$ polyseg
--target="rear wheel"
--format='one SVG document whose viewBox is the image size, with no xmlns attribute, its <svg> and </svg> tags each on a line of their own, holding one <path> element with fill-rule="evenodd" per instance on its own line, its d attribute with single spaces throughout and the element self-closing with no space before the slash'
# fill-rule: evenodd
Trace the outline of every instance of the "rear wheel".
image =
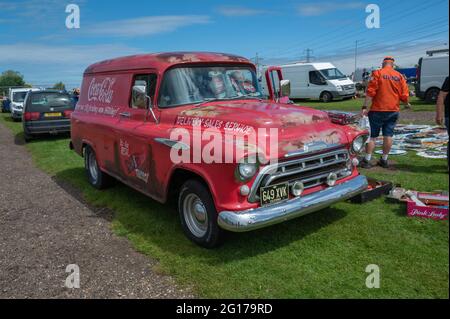
<svg viewBox="0 0 450 319">
<path fill-rule="evenodd" d="M 426 92 L 425 97 L 425 101 L 428 103 L 436 103 L 440 90 L 437 88 L 431 88 Z"/>
<path fill-rule="evenodd" d="M 331 102 L 333 98 L 332 94 L 329 92 L 326 91 L 321 94 L 321 100 L 325 103 Z"/>
<path fill-rule="evenodd" d="M 110 176 L 100 170 L 96 155 L 94 151 L 90 146 L 85 146 L 85 152 L 84 156 L 85 160 L 85 169 L 88 179 L 89 183 L 93 186 L 98 189 L 102 189 L 106 187 L 110 184 L 111 178 Z"/>
<path fill-rule="evenodd" d="M 213 248 L 221 244 L 223 237 L 223 230 L 219 228 L 217 221 L 217 212 L 211 195 L 208 189 L 200 182 L 196 180 L 188 180 L 181 188 L 178 201 L 178 208 L 182 227 L 185 234 L 189 239 L 198 245 L 207 248 Z"/>
</svg>

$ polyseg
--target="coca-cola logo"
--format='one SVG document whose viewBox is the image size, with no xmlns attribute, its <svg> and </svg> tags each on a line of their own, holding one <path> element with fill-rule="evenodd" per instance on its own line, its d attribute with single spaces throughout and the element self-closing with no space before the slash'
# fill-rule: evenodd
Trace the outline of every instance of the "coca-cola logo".
<svg viewBox="0 0 450 319">
<path fill-rule="evenodd" d="M 115 78 L 107 77 L 102 80 L 98 82 L 95 77 L 91 80 L 88 91 L 88 101 L 95 101 L 108 104 L 112 101 L 114 93 L 113 86 L 116 80 Z"/>
</svg>

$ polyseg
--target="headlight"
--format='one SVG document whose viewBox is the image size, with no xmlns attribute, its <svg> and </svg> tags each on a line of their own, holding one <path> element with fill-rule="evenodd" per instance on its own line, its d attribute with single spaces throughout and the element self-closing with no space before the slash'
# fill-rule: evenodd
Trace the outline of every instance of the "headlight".
<svg viewBox="0 0 450 319">
<path fill-rule="evenodd" d="M 256 174 L 258 166 L 256 163 L 240 163 L 238 166 L 238 170 L 240 179 L 243 181 L 249 180 L 250 179 Z"/>
<path fill-rule="evenodd" d="M 342 91 L 343 90 L 342 86 L 338 85 L 337 87 L 337 91 Z"/>
<path fill-rule="evenodd" d="M 357 154 L 362 152 L 365 144 L 367 140 L 368 136 L 366 135 L 361 135 L 354 139 L 354 140 L 352 144 L 352 151 Z"/>
</svg>

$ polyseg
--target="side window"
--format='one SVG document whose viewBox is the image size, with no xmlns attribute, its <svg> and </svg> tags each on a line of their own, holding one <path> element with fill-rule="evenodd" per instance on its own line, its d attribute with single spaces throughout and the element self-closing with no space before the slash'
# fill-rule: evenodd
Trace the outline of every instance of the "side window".
<svg viewBox="0 0 450 319">
<path fill-rule="evenodd" d="M 157 74 L 144 74 L 142 75 L 135 75 L 133 82 L 133 86 L 146 86 L 146 93 L 151 99 L 153 104 L 156 87 L 157 79 Z M 132 89 L 132 95 L 130 107 L 134 109 L 146 109 L 148 101 L 145 95 L 136 92 Z"/>
<path fill-rule="evenodd" d="M 309 82 L 312 84 L 319 85 L 323 85 L 323 79 L 319 72 L 317 71 L 310 71 L 309 74 Z"/>
</svg>

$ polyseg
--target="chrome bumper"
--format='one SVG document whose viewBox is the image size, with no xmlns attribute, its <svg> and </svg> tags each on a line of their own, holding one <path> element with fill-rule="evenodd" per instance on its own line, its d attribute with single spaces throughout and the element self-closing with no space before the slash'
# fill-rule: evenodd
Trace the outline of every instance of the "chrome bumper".
<svg viewBox="0 0 450 319">
<path fill-rule="evenodd" d="M 218 223 L 220 227 L 226 230 L 234 232 L 243 232 L 265 227 L 278 223 L 314 212 L 329 206 L 337 202 L 351 198 L 356 195 L 367 189 L 368 183 L 365 176 L 360 175 L 346 182 L 303 197 L 299 197 L 286 201 L 268 206 L 242 211 L 223 211 L 218 214 Z"/>
</svg>

